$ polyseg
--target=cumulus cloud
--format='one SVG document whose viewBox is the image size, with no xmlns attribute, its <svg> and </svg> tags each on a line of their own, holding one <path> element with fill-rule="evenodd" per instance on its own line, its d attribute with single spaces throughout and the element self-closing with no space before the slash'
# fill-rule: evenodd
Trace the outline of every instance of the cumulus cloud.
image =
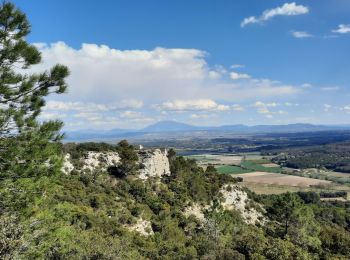
<svg viewBox="0 0 350 260">
<path fill-rule="evenodd" d="M 342 110 L 346 112 L 346 113 L 350 113 L 350 105 L 347 105 L 343 107 Z"/>
<path fill-rule="evenodd" d="M 230 78 L 234 80 L 244 79 L 248 79 L 251 78 L 250 75 L 242 73 L 232 72 L 230 74 Z"/>
<path fill-rule="evenodd" d="M 313 87 L 312 84 L 308 83 L 304 83 L 304 85 L 303 83 L 301 87 L 304 88 L 312 88 Z"/>
<path fill-rule="evenodd" d="M 313 35 L 307 32 L 303 31 L 292 31 L 290 32 L 291 34 L 294 38 L 298 38 L 300 39 L 313 37 Z"/>
<path fill-rule="evenodd" d="M 141 118 L 142 116 L 143 115 L 139 112 L 135 111 L 131 111 L 127 110 L 128 111 L 123 111 L 120 116 L 123 118 L 133 119 L 137 118 Z"/>
<path fill-rule="evenodd" d="M 243 68 L 246 66 L 242 64 L 234 64 L 230 66 L 232 69 L 236 69 Z"/>
<path fill-rule="evenodd" d="M 258 97 L 261 99 L 282 98 L 297 94 L 301 91 L 300 87 L 295 86 L 268 79 L 255 79 L 244 73 L 230 72 L 222 65 L 208 66 L 206 59 L 207 52 L 195 49 L 176 49 L 156 48 L 152 50 L 120 50 L 111 48 L 105 45 L 87 44 L 82 44 L 81 48 L 73 48 L 62 42 L 50 44 L 36 44 L 42 53 L 43 63 L 32 68 L 33 72 L 45 70 L 57 63 L 66 64 L 72 73 L 68 79 L 69 86 L 68 94 L 57 97 L 51 95 L 48 100 L 42 118 L 60 118 L 60 115 L 66 114 L 64 120 L 68 128 L 106 127 L 107 123 L 110 122 L 110 127 L 129 127 L 133 121 L 132 126 L 154 121 L 162 113 L 163 119 L 173 119 L 174 113 L 167 113 L 167 111 L 203 111 L 217 112 L 228 111 L 243 111 L 244 107 L 233 104 L 250 102 Z M 141 108 L 147 115 L 136 114 Z M 233 68 L 240 69 L 243 65 L 235 64 Z"/>
<path fill-rule="evenodd" d="M 191 114 L 190 117 L 192 119 L 205 119 L 209 117 L 209 115 L 207 114 Z"/>
<path fill-rule="evenodd" d="M 324 104 L 324 110 L 325 112 L 329 112 L 329 111 L 332 107 L 332 106 L 328 104 Z"/>
<path fill-rule="evenodd" d="M 120 101 L 109 104 L 104 104 L 89 102 L 82 102 L 78 101 L 78 102 L 63 101 L 49 100 L 44 108 L 45 110 L 66 111 L 81 111 L 85 112 L 90 111 L 109 111 L 113 110 L 134 109 L 139 109 L 143 107 L 143 102 L 138 100 L 132 99 L 128 99 L 130 100 L 120 100 Z"/>
<path fill-rule="evenodd" d="M 324 91 L 337 91 L 341 89 L 338 87 L 322 87 L 321 90 Z"/>
<path fill-rule="evenodd" d="M 231 106 L 231 109 L 234 111 L 244 111 L 245 110 L 244 107 L 238 104 L 235 104 Z"/>
<path fill-rule="evenodd" d="M 264 103 L 260 101 L 258 101 L 253 105 L 257 108 L 257 112 L 261 114 L 269 114 L 271 113 L 268 107 L 269 107 L 269 105 Z"/>
<path fill-rule="evenodd" d="M 297 103 L 285 102 L 284 105 L 288 107 L 294 107 L 292 106 L 296 107 L 300 105 Z"/>
<path fill-rule="evenodd" d="M 271 108 L 275 108 L 281 105 L 275 102 L 266 103 L 259 101 L 252 105 L 257 108 L 257 113 L 266 115 L 265 116 L 265 117 L 270 119 L 273 118 L 273 115 L 284 115 L 288 114 L 288 112 L 283 110 L 271 111 Z"/>
<path fill-rule="evenodd" d="M 333 33 L 345 34 L 350 33 L 350 24 L 340 24 L 337 29 L 332 30 Z"/>
<path fill-rule="evenodd" d="M 194 99 L 190 100 L 175 100 L 164 102 L 160 105 L 156 105 L 154 106 L 162 110 L 179 111 L 197 111 L 195 110 L 202 111 L 226 111 L 230 109 L 230 106 L 216 103 L 214 100 L 208 99 Z"/>
<path fill-rule="evenodd" d="M 43 63 L 33 68 L 34 70 L 41 71 L 57 63 L 65 64 L 71 69 L 71 75 L 68 80 L 69 86 L 69 92 L 65 99 L 71 102 L 79 102 L 103 104 L 109 104 L 114 103 L 129 110 L 127 106 L 130 100 L 136 100 L 135 104 L 141 107 L 142 103 L 152 103 L 175 99 L 190 99 L 194 97 L 202 99 L 230 100 L 239 100 L 243 98 L 253 98 L 260 93 L 264 96 L 286 95 L 295 93 L 297 88 L 272 81 L 251 79 L 243 84 L 234 82 L 223 77 L 227 72 L 223 66 L 218 65 L 211 68 L 206 61 L 206 52 L 195 49 L 174 49 L 156 48 L 152 50 L 122 50 L 114 49 L 104 45 L 88 44 L 83 44 L 80 49 L 75 49 L 62 42 L 58 42 L 50 45 L 43 44 L 39 45 L 43 58 Z M 232 74 L 233 78 L 248 78 L 249 74 Z"/>
<path fill-rule="evenodd" d="M 279 7 L 273 8 L 275 9 L 270 9 L 266 10 L 258 17 L 253 16 L 245 18 L 241 23 L 241 27 L 244 27 L 249 24 L 261 23 L 265 21 L 267 21 L 277 16 L 294 16 L 299 15 L 306 14 L 309 12 L 309 8 L 305 6 L 301 5 L 298 5 L 294 2 L 290 3 L 286 3 Z"/>
</svg>

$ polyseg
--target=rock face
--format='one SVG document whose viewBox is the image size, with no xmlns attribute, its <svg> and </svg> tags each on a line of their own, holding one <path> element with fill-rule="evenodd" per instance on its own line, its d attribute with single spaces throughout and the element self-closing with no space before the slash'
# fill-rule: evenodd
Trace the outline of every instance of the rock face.
<svg viewBox="0 0 350 260">
<path fill-rule="evenodd" d="M 248 224 L 262 224 L 266 223 L 266 220 L 262 213 L 264 209 L 258 204 L 249 199 L 247 194 L 240 186 L 230 184 L 226 184 L 221 188 L 220 192 L 222 196 L 222 200 L 220 202 L 221 206 L 226 210 L 236 210 L 240 212 L 244 220 Z M 186 207 L 182 213 L 188 218 L 191 214 L 203 223 L 205 219 L 204 213 L 206 209 L 210 208 L 210 205 L 200 205 L 195 203 L 190 206 Z"/>
<path fill-rule="evenodd" d="M 87 170 L 92 171 L 98 168 L 100 166 L 102 170 L 106 170 L 108 167 L 113 166 L 117 166 L 120 160 L 118 153 L 114 152 L 104 152 L 106 153 L 100 152 L 87 152 L 87 153 L 83 159 L 83 166 L 82 170 Z"/>
<path fill-rule="evenodd" d="M 130 231 L 135 231 L 144 236 L 149 236 L 154 234 L 154 233 L 152 229 L 151 222 L 143 219 L 141 218 L 140 217 L 137 221 L 137 223 L 133 225 L 128 227 Z"/>
<path fill-rule="evenodd" d="M 254 203 L 253 201 L 249 199 L 247 193 L 241 189 L 241 187 L 234 185 L 224 185 L 220 191 L 222 195 L 223 200 L 220 204 L 225 208 L 223 209 L 231 210 L 235 209 L 241 212 L 242 216 L 246 223 L 250 224 L 254 224 L 259 223 L 263 224 L 265 221 L 262 213 L 257 210 L 256 208 L 252 207 Z M 260 205 L 256 204 L 255 207 L 260 207 Z"/>
<path fill-rule="evenodd" d="M 139 152 L 139 156 L 140 162 L 141 167 L 139 175 L 139 178 L 144 180 L 149 178 L 150 177 L 160 177 L 164 175 L 170 175 L 170 168 L 166 149 L 163 153 L 160 149 L 156 149 L 152 151 L 143 151 Z"/>
<path fill-rule="evenodd" d="M 139 175 L 138 175 L 140 179 L 145 180 L 151 177 L 160 177 L 164 175 L 170 175 L 170 170 L 169 161 L 167 155 L 167 150 L 163 151 L 159 149 L 153 150 L 140 150 L 138 154 L 140 166 Z M 84 172 L 92 172 L 98 169 L 105 171 L 112 166 L 119 166 L 120 158 L 117 152 L 94 152 L 90 151 L 85 154 L 83 158 L 80 159 L 81 169 L 75 169 Z M 64 162 L 62 170 L 63 173 L 68 174 L 72 172 L 75 168 L 71 160 L 71 156 L 67 153 L 64 158 Z"/>
<path fill-rule="evenodd" d="M 202 222 L 206 221 L 205 220 L 205 217 L 203 211 L 207 207 L 202 207 L 202 206 L 196 203 L 195 203 L 191 206 L 189 206 L 184 209 L 183 214 L 187 217 L 191 216 L 192 215 L 196 217 L 196 218 Z"/>
<path fill-rule="evenodd" d="M 64 158 L 63 164 L 62 171 L 64 174 L 68 174 L 72 172 L 74 170 L 74 166 L 71 162 L 71 156 L 70 154 L 66 154 L 64 157 Z"/>
</svg>

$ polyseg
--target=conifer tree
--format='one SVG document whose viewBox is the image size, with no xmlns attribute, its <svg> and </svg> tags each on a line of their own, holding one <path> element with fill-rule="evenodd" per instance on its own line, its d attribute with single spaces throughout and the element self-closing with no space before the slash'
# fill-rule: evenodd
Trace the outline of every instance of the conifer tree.
<svg viewBox="0 0 350 260">
<path fill-rule="evenodd" d="M 9 177 L 46 175 L 54 172 L 58 169 L 61 160 L 59 140 L 63 137 L 59 132 L 63 123 L 59 121 L 38 122 L 38 118 L 45 104 L 45 97 L 52 93 L 60 94 L 65 92 L 67 88 L 65 80 L 69 73 L 68 68 L 62 65 L 55 65 L 50 70 L 39 73 L 30 73 L 31 66 L 41 62 L 41 55 L 37 48 L 26 41 L 25 37 L 30 33 L 30 25 L 25 14 L 16 8 L 12 3 L 5 1 L 0 6 L 0 175 Z"/>
</svg>

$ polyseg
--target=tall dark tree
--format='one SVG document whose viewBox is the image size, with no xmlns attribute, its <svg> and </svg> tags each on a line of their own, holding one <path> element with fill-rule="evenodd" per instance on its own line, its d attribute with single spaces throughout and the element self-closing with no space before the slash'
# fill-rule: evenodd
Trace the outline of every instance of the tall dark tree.
<svg viewBox="0 0 350 260">
<path fill-rule="evenodd" d="M 117 148 L 118 153 L 120 158 L 120 164 L 115 167 L 111 167 L 107 170 L 116 177 L 121 178 L 128 176 L 126 175 L 131 175 L 136 173 L 137 169 L 139 168 L 138 161 L 138 156 L 133 145 L 131 145 L 125 140 L 123 140 L 118 143 Z"/>
<path fill-rule="evenodd" d="M 45 97 L 52 93 L 62 94 L 68 89 L 65 80 L 69 73 L 68 68 L 62 65 L 55 65 L 48 71 L 40 73 L 30 73 L 31 66 L 41 62 L 41 55 L 37 48 L 27 42 L 25 38 L 30 32 L 30 25 L 25 15 L 11 3 L 5 1 L 0 6 L 0 171 L 2 175 L 11 176 L 17 176 L 40 175 L 52 173 L 60 166 L 59 146 L 58 141 L 63 137 L 59 132 L 63 123 L 58 121 L 38 122 L 38 118 L 45 104 Z"/>
</svg>

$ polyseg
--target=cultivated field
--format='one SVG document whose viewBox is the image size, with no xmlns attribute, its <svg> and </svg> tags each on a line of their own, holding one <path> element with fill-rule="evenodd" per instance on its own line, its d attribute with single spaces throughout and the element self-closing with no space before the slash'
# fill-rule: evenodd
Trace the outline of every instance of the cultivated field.
<svg viewBox="0 0 350 260">
<path fill-rule="evenodd" d="M 202 155 L 197 155 L 185 156 L 188 158 L 195 159 L 199 165 L 205 166 L 210 164 L 213 165 L 238 165 L 240 164 L 242 160 L 242 156 L 234 154 L 224 154 L 220 155 L 214 154 L 200 154 Z"/>
<path fill-rule="evenodd" d="M 287 186 L 304 187 L 308 187 L 318 185 L 330 185 L 331 183 L 330 181 L 313 179 L 309 178 L 302 177 L 282 174 L 270 172 L 251 172 L 253 173 L 236 174 L 235 177 L 242 177 L 244 182 L 256 183 L 265 184 L 284 185 Z"/>
</svg>

